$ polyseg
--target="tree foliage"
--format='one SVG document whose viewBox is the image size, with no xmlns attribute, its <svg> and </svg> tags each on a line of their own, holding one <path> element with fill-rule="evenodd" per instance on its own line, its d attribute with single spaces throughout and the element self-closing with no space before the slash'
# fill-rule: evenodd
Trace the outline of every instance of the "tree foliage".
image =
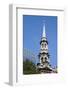
<svg viewBox="0 0 68 90">
<path fill-rule="evenodd" d="M 38 73 L 36 69 L 36 65 L 30 60 L 26 59 L 28 60 L 24 60 L 23 63 L 23 74 L 37 74 Z"/>
</svg>

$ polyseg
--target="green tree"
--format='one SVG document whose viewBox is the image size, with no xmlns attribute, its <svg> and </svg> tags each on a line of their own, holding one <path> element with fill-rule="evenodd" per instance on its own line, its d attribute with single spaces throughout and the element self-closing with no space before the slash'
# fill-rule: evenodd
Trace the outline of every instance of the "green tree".
<svg viewBox="0 0 68 90">
<path fill-rule="evenodd" d="M 23 74 L 37 74 L 38 73 L 36 69 L 36 65 L 31 61 L 27 59 L 28 60 L 24 60 L 23 63 Z"/>
</svg>

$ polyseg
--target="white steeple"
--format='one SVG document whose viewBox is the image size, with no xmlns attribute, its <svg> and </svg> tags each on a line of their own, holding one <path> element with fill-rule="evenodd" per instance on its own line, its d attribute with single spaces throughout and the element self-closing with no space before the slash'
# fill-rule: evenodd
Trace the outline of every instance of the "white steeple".
<svg viewBox="0 0 68 90">
<path fill-rule="evenodd" d="M 46 37 L 45 28 L 45 24 L 43 24 L 43 30 L 42 37 Z"/>
</svg>

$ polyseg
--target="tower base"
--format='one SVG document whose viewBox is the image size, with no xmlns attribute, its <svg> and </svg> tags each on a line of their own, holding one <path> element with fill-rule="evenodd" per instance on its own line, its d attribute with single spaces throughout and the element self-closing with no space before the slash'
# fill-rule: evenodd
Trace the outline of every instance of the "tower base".
<svg viewBox="0 0 68 90">
<path fill-rule="evenodd" d="M 52 68 L 50 65 L 43 65 L 39 64 L 38 66 L 37 64 L 37 69 L 39 72 L 40 73 L 57 73 L 57 70 Z"/>
</svg>

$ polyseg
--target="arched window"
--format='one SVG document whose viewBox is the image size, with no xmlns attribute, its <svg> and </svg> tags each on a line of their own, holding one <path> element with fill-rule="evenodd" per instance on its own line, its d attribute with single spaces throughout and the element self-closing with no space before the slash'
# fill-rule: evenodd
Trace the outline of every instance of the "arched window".
<svg viewBox="0 0 68 90">
<path fill-rule="evenodd" d="M 46 45 L 45 43 L 45 47 L 46 49 Z"/>
<path fill-rule="evenodd" d="M 44 65 L 45 61 L 44 57 L 41 58 L 41 59 L 41 60 Z"/>
<path fill-rule="evenodd" d="M 41 61 L 43 64 L 43 57 L 41 57 Z"/>
<path fill-rule="evenodd" d="M 43 57 L 40 59 L 43 60 Z"/>
<path fill-rule="evenodd" d="M 44 48 L 44 44 L 42 44 L 42 48 Z"/>
<path fill-rule="evenodd" d="M 47 60 L 46 56 L 45 58 L 45 62 Z"/>
</svg>

